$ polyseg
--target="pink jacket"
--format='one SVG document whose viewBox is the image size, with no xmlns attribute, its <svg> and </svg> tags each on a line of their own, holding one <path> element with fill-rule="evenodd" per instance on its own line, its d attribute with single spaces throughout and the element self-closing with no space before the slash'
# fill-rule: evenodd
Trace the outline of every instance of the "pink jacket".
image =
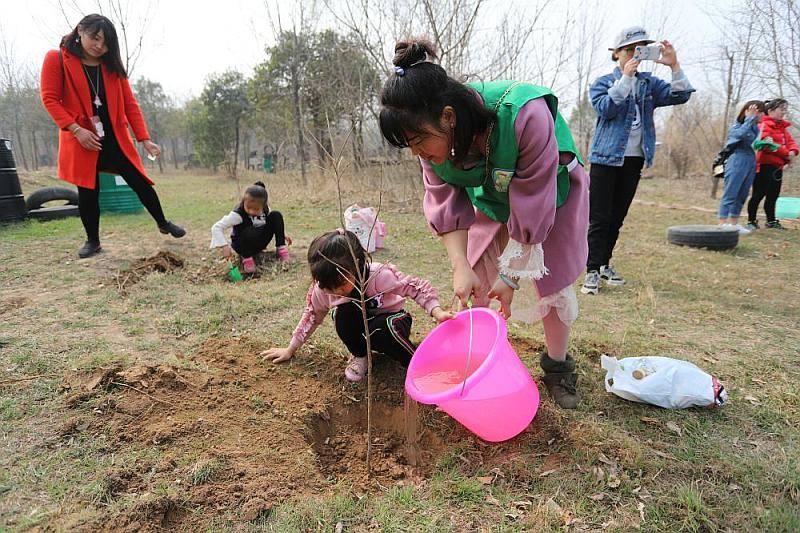
<svg viewBox="0 0 800 533">
<path fill-rule="evenodd" d="M 439 304 L 437 291 L 428 280 L 416 277 L 407 276 L 389 263 L 384 264 L 373 262 L 370 268 L 370 276 L 367 285 L 366 295 L 368 300 L 376 300 L 378 313 L 391 313 L 403 310 L 406 298 L 412 298 L 430 314 Z M 348 297 L 342 297 L 325 292 L 316 282 L 310 286 L 306 299 L 306 306 L 301 319 L 293 333 L 290 348 L 296 350 L 305 342 L 322 322 L 329 309 L 354 300 Z"/>
</svg>

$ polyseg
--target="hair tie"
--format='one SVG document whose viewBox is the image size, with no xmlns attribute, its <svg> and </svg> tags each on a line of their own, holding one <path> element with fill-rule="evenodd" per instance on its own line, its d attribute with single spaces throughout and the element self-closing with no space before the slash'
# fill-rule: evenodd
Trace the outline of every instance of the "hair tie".
<svg viewBox="0 0 800 533">
<path fill-rule="evenodd" d="M 336 230 L 339 235 L 345 235 L 345 230 L 341 228 L 337 228 L 337 230 Z"/>
<path fill-rule="evenodd" d="M 399 66 L 394 66 L 394 70 L 395 74 L 401 77 L 404 76 L 406 70 Z"/>
</svg>

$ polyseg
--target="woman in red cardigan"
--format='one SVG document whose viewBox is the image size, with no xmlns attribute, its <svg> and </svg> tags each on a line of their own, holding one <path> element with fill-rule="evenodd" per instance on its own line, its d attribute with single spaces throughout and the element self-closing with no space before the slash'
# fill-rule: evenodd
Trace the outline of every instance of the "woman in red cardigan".
<svg viewBox="0 0 800 533">
<path fill-rule="evenodd" d="M 117 34 L 112 22 L 104 16 L 95 14 L 84 17 L 73 31 L 62 39 L 59 50 L 51 50 L 45 56 L 41 77 L 41 96 L 43 104 L 61 131 L 59 137 L 58 177 L 78 186 L 80 214 L 88 239 L 77 253 L 83 259 L 101 251 L 99 237 L 99 204 L 98 171 L 106 171 L 119 174 L 136 193 L 158 225 L 160 232 L 177 238 L 185 235 L 185 230 L 166 219 L 151 180 L 147 176 L 128 130 L 128 125 L 149 155 L 156 158 L 162 151 L 151 140 L 139 106 L 131 90 L 120 55 Z"/>
</svg>

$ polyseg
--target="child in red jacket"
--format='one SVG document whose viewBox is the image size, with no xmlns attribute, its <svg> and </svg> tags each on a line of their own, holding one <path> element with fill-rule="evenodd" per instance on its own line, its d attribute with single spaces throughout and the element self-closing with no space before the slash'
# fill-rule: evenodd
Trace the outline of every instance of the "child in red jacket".
<svg viewBox="0 0 800 533">
<path fill-rule="evenodd" d="M 758 229 L 757 212 L 761 200 L 765 198 L 764 207 L 767 217 L 766 228 L 784 229 L 775 216 L 775 206 L 781 190 L 783 168 L 788 164 L 792 163 L 799 153 L 798 146 L 788 130 L 792 124 L 784 119 L 788 111 L 788 102 L 784 99 L 779 98 L 765 102 L 766 115 L 761 120 L 762 130 L 761 139 L 780 145 L 775 151 L 763 150 L 758 151 L 756 160 L 757 172 L 753 185 L 752 195 L 748 203 L 748 222 L 747 229 Z"/>
</svg>

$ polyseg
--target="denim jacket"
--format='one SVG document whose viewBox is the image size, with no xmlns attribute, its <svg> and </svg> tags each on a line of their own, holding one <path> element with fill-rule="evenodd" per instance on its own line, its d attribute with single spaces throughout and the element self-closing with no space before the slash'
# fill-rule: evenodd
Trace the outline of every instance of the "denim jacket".
<svg viewBox="0 0 800 533">
<path fill-rule="evenodd" d="M 747 116 L 742 124 L 737 121 L 732 124 L 728 131 L 726 143 L 724 149 L 733 152 L 741 152 L 755 158 L 755 153 L 752 147 L 753 142 L 755 141 L 759 133 L 759 122 L 755 116 Z"/>
<path fill-rule="evenodd" d="M 633 91 L 623 100 L 616 102 L 608 92 L 623 75 L 618 66 L 612 73 L 600 77 L 592 85 L 589 91 L 590 98 L 597 115 L 596 126 L 590 149 L 589 161 L 593 163 L 614 166 L 622 166 L 631 126 L 635 118 L 637 101 L 645 104 L 640 108 L 643 138 L 642 145 L 645 157 L 645 166 L 650 167 L 654 158 L 656 137 L 653 116 L 654 108 L 682 104 L 688 101 L 694 89 L 689 83 L 681 71 L 673 74 L 673 82 L 684 90 L 676 91 L 672 90 L 672 84 L 644 72 L 637 72 Z M 638 91 L 638 97 L 634 98 L 634 91 Z"/>
</svg>

